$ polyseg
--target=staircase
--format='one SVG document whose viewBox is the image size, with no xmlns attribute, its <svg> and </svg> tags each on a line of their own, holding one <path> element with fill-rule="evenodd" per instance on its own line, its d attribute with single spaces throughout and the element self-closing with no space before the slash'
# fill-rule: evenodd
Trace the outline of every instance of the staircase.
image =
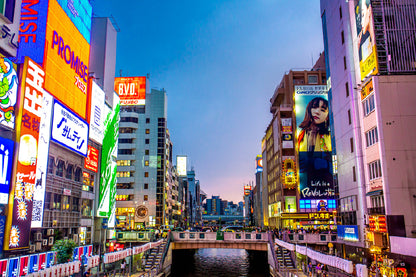
<svg viewBox="0 0 416 277">
<path fill-rule="evenodd" d="M 148 271 L 155 267 L 159 266 L 160 263 L 164 261 L 162 261 L 163 254 L 165 250 L 166 244 L 166 242 L 164 241 L 157 247 L 150 250 L 150 252 L 145 260 L 144 265 L 145 272 L 146 271 Z"/>
<path fill-rule="evenodd" d="M 279 246 L 276 246 L 276 254 L 279 265 L 288 269 L 295 269 L 295 267 L 291 257 L 290 251 L 286 249 Z"/>
</svg>

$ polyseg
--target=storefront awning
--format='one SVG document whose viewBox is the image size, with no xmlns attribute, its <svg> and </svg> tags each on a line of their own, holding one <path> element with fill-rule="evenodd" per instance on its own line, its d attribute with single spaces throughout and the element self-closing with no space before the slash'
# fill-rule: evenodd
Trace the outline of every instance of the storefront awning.
<svg viewBox="0 0 416 277">
<path fill-rule="evenodd" d="M 366 192 L 366 196 L 374 196 L 381 195 L 383 194 L 383 190 L 381 189 L 379 190 L 371 191 L 367 193 Z"/>
</svg>

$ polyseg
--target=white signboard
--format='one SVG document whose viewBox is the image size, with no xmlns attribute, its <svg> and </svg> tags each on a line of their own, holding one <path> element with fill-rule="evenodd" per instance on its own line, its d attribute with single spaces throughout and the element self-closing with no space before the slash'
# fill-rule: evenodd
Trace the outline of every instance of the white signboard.
<svg viewBox="0 0 416 277">
<path fill-rule="evenodd" d="M 51 122 L 52 112 L 53 98 L 50 94 L 43 90 L 43 101 L 41 113 L 41 121 L 39 131 L 38 152 L 35 188 L 33 196 L 33 204 L 32 217 L 31 228 L 38 228 L 42 227 L 45 191 L 48 161 L 49 148 L 50 140 Z"/>
<path fill-rule="evenodd" d="M 105 102 L 105 93 L 94 81 L 92 82 L 91 99 L 90 125 L 90 130 L 89 137 L 93 140 L 102 145 L 103 140 L 104 136 L 104 121 L 106 114 L 104 110 Z"/>
<path fill-rule="evenodd" d="M 179 176 L 186 176 L 187 174 L 187 156 L 177 156 L 177 172 Z"/>
<path fill-rule="evenodd" d="M 55 142 L 87 158 L 87 151 L 89 130 L 87 122 L 75 114 L 59 102 L 55 100 L 54 105 L 53 117 L 52 126 L 52 132 L 51 139 Z"/>
</svg>

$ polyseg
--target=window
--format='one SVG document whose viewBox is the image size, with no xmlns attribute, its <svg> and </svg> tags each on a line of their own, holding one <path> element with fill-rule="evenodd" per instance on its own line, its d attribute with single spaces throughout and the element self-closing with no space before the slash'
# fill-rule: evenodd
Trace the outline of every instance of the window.
<svg viewBox="0 0 416 277">
<path fill-rule="evenodd" d="M 148 195 L 144 195 L 144 196 L 143 200 L 146 201 L 148 201 Z"/>
<path fill-rule="evenodd" d="M 83 172 L 83 183 L 82 190 L 85 191 L 93 192 L 94 182 L 94 175 L 90 174 L 87 172 Z"/>
<path fill-rule="evenodd" d="M 57 209 L 60 210 L 61 208 L 61 195 L 57 194 L 54 194 L 53 197 L 53 202 L 52 207 L 53 209 Z"/>
<path fill-rule="evenodd" d="M 377 127 L 376 127 L 365 133 L 366 139 L 366 143 L 367 147 L 373 145 L 378 142 L 378 132 Z"/>
<path fill-rule="evenodd" d="M 120 120 L 120 122 L 127 122 L 138 123 L 138 118 L 132 117 L 121 117 Z"/>
<path fill-rule="evenodd" d="M 69 210 L 70 206 L 69 201 L 69 196 L 64 195 L 62 198 L 62 210 Z"/>
<path fill-rule="evenodd" d="M 147 148 L 145 151 L 145 155 L 149 155 L 149 150 Z"/>
<path fill-rule="evenodd" d="M 66 175 L 65 177 L 68 179 L 72 179 L 73 171 L 73 165 L 70 164 L 67 166 Z"/>
<path fill-rule="evenodd" d="M 362 104 L 363 104 L 363 109 L 365 117 L 366 116 L 371 113 L 371 112 L 375 110 L 375 103 L 374 94 L 372 94 L 364 100 Z"/>
<path fill-rule="evenodd" d="M 345 41 L 344 37 L 344 33 L 342 30 L 341 35 L 341 41 L 343 45 Z"/>
<path fill-rule="evenodd" d="M 133 155 L 133 150 L 131 149 L 118 149 L 118 154 L 123 155 Z"/>
<path fill-rule="evenodd" d="M 349 109 L 348 112 L 348 121 L 350 126 L 352 123 L 351 115 L 351 111 Z"/>
<path fill-rule="evenodd" d="M 350 143 L 351 153 L 355 152 L 354 151 L 354 143 L 353 138 L 350 138 Z"/>
<path fill-rule="evenodd" d="M 48 165 L 48 173 L 53 174 L 54 166 L 54 157 L 49 156 Z"/>
<path fill-rule="evenodd" d="M 149 172 L 144 172 L 144 177 L 149 177 Z"/>
<path fill-rule="evenodd" d="M 352 168 L 353 177 L 353 181 L 356 182 L 356 170 L 354 165 Z"/>
<path fill-rule="evenodd" d="M 119 139 L 119 143 L 133 143 L 133 139 Z"/>
<path fill-rule="evenodd" d="M 318 84 L 318 76 L 316 75 L 308 75 L 308 83 L 311 84 Z"/>
<path fill-rule="evenodd" d="M 339 10 L 339 14 L 341 20 L 342 18 L 342 9 L 340 5 Z"/>
<path fill-rule="evenodd" d="M 349 86 L 348 82 L 345 83 L 346 93 L 346 97 L 349 97 Z"/>
<path fill-rule="evenodd" d="M 344 63 L 344 70 L 348 69 L 347 68 L 347 64 L 345 55 L 343 59 Z"/>
<path fill-rule="evenodd" d="M 54 208 L 50 206 L 51 204 L 51 200 L 52 196 L 51 192 L 45 192 L 45 209 L 52 209 Z"/>
<path fill-rule="evenodd" d="M 150 122 L 150 118 L 146 118 L 146 124 L 149 124 Z"/>
<path fill-rule="evenodd" d="M 144 165 L 147 166 L 149 166 L 149 161 L 147 160 L 146 159 Z"/>
<path fill-rule="evenodd" d="M 64 163 L 61 159 L 58 163 L 58 165 L 56 171 L 56 175 L 62 177 L 63 177 L 64 165 Z"/>
<path fill-rule="evenodd" d="M 79 211 L 79 198 L 75 197 L 73 197 L 72 200 L 72 211 L 77 212 Z"/>
<path fill-rule="evenodd" d="M 120 176 L 121 178 L 125 177 L 125 178 L 129 177 L 133 177 L 133 174 L 131 172 L 127 171 L 125 172 L 117 172 L 116 175 L 119 179 Z"/>
<path fill-rule="evenodd" d="M 134 133 L 134 129 L 132 128 L 119 128 L 119 133 Z"/>
<path fill-rule="evenodd" d="M 342 198 L 338 201 L 340 201 L 340 211 L 343 212 L 347 212 L 356 211 L 357 209 L 357 199 L 356 195 L 352 195 L 344 198 Z"/>
<path fill-rule="evenodd" d="M 146 129 L 145 132 L 145 134 L 150 134 L 150 129 Z"/>
<path fill-rule="evenodd" d="M 372 180 L 382 177 L 381 164 L 380 160 L 376 160 L 368 164 L 369 174 L 369 179 Z"/>
<path fill-rule="evenodd" d="M 92 204 L 92 200 L 86 199 L 82 199 L 81 213 L 83 217 L 84 216 L 88 217 L 92 216 L 91 210 Z"/>
<path fill-rule="evenodd" d="M 78 182 L 81 182 L 82 170 L 79 168 L 78 167 L 75 171 L 75 173 L 74 180 Z"/>
<path fill-rule="evenodd" d="M 129 160 L 118 160 L 117 162 L 117 166 L 129 166 L 131 165 L 131 161 Z"/>
<path fill-rule="evenodd" d="M 150 139 L 145 139 L 145 144 L 149 144 L 150 143 Z"/>
<path fill-rule="evenodd" d="M 144 189 L 148 189 L 148 185 L 149 187 L 148 183 L 144 183 Z"/>
</svg>

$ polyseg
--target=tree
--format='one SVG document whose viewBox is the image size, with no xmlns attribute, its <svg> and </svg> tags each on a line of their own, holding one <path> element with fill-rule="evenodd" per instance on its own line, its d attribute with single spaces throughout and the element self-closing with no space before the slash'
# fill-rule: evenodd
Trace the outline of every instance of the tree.
<svg viewBox="0 0 416 277">
<path fill-rule="evenodd" d="M 52 248 L 53 251 L 57 251 L 57 262 L 58 264 L 65 263 L 69 261 L 72 261 L 73 255 L 74 250 L 77 245 L 73 240 L 67 240 L 69 239 L 65 240 L 57 240 Z"/>
</svg>

